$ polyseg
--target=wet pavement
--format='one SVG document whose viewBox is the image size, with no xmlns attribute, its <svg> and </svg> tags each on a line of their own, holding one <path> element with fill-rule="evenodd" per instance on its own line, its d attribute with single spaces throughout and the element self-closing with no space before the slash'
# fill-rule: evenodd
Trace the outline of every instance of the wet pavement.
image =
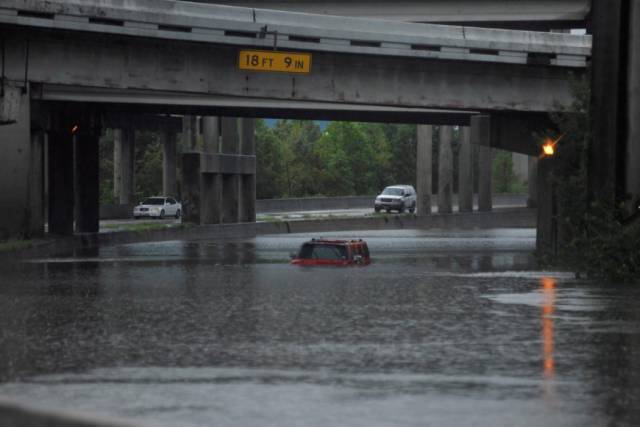
<svg viewBox="0 0 640 427">
<path fill-rule="evenodd" d="M 175 426 L 373 426 L 513 426 L 632 426 L 640 424 L 640 286 L 579 281 L 568 273 L 539 271 L 532 255 L 536 230 L 428 231 L 402 230 L 327 234 L 322 237 L 354 237 L 367 239 L 374 262 L 369 267 L 305 268 L 288 265 L 288 255 L 311 235 L 264 236 L 246 240 L 147 243 L 115 246 L 43 258 L 4 262 L 0 267 L 0 395 L 55 408 L 65 408 Z"/>
</svg>

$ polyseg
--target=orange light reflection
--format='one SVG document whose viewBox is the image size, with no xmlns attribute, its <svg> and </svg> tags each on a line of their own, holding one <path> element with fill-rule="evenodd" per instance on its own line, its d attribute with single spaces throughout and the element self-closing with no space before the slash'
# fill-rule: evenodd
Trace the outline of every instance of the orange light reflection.
<svg viewBox="0 0 640 427">
<path fill-rule="evenodd" d="M 554 323 L 552 316 L 555 311 L 556 293 L 556 286 L 557 282 L 554 278 L 544 277 L 541 280 L 543 298 L 542 311 L 541 315 L 542 319 L 543 356 L 543 373 L 545 378 L 553 378 L 555 375 L 554 350 Z"/>
</svg>

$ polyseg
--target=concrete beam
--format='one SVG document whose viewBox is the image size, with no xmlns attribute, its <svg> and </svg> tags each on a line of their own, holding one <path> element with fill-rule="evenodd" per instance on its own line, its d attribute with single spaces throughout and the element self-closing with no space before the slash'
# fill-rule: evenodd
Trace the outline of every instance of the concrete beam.
<svg viewBox="0 0 640 427">
<path fill-rule="evenodd" d="M 478 144 L 490 147 L 533 156 L 539 155 L 540 151 L 540 137 L 546 134 L 550 134 L 551 130 L 555 127 L 547 115 L 523 115 L 493 114 L 491 115 L 480 115 L 484 119 L 474 122 L 476 126 L 472 126 L 472 134 L 471 139 L 472 143 Z"/>
<path fill-rule="evenodd" d="M 237 69 L 238 51 L 236 47 L 217 46 L 214 50 L 208 45 L 174 41 L 171 49 L 150 39 L 120 39 L 107 36 L 61 34 L 54 39 L 47 33 L 30 30 L 30 80 L 38 82 L 99 88 L 113 90 L 142 90 L 148 92 L 163 91 L 207 94 L 240 98 L 245 97 L 312 102 L 332 102 L 410 108 L 485 111 L 547 112 L 571 106 L 570 76 L 574 73 L 560 67 L 533 66 L 529 67 L 489 62 L 461 62 L 440 59 L 370 56 L 324 52 L 314 53 L 312 75 L 244 72 Z M 11 76 L 22 77 L 24 66 L 20 58 L 24 49 L 23 35 L 18 31 L 7 30 L 8 70 Z M 96 69 L 95 62 L 106 64 Z M 214 54 L 216 61 L 208 60 Z"/>
<path fill-rule="evenodd" d="M 103 119 L 102 123 L 104 128 L 117 129 L 126 127 L 130 127 L 139 131 L 164 132 L 171 132 L 178 133 L 182 131 L 182 117 L 166 115 L 140 114 L 135 115 L 119 112 L 111 112 L 103 115 Z M 95 99 L 94 102 L 101 102 Z"/>
<path fill-rule="evenodd" d="M 146 114 L 150 112 L 207 116 L 246 117 L 260 118 L 264 117 L 306 120 L 331 120 L 360 121 L 391 123 L 415 123 L 441 125 L 469 125 L 470 116 L 480 114 L 472 111 L 440 110 L 357 104 L 342 102 L 312 102 L 299 99 L 279 100 L 249 97 L 236 97 L 160 91 L 148 92 L 137 90 L 120 90 L 54 85 L 45 85 L 34 95 L 37 100 L 55 102 L 67 101 L 81 103 L 101 103 L 105 109 L 117 111 L 120 115 L 124 110 L 128 116 Z"/>
</svg>

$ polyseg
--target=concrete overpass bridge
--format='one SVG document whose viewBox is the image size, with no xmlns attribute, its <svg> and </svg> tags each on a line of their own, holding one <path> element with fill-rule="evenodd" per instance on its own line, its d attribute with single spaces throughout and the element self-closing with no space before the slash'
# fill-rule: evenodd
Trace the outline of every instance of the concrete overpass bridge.
<svg viewBox="0 0 640 427">
<path fill-rule="evenodd" d="M 475 112 L 517 115 L 521 121 L 499 120 L 486 133 L 511 142 L 509 125 L 521 132 L 546 124 L 539 119 L 546 112 L 571 105 L 570 76 L 583 73 L 590 54 L 590 36 L 580 36 L 404 23 L 153 0 L 138 0 L 130 2 L 6 0 L 0 7 L 0 28 L 2 32 L 2 104 L 0 119 L 9 125 L 1 129 L 9 145 L 2 187 L 3 208 L 12 206 L 17 215 L 3 219 L 3 234 L 29 234 L 41 229 L 41 155 L 44 138 L 48 138 L 50 230 L 65 234 L 73 232 L 74 200 L 77 231 L 97 230 L 97 147 L 104 111 L 168 112 L 247 116 L 268 115 L 387 120 L 421 123 L 468 123 Z M 194 212 L 194 216 L 207 221 L 251 220 L 255 186 L 252 123 L 224 120 L 203 125 L 211 136 L 205 155 L 198 153 L 183 159 L 192 175 L 184 178 L 186 203 L 206 207 L 228 199 L 229 211 Z M 309 74 L 256 72 L 239 69 L 239 49 L 273 51 L 274 46 L 281 52 L 310 52 L 313 63 Z M 495 144 L 496 138 L 477 137 L 479 143 Z M 74 170 L 77 177 L 74 195 Z"/>
<path fill-rule="evenodd" d="M 374 1 L 354 0 L 328 1 L 306 0 L 192 0 L 201 3 L 212 3 L 246 7 L 333 15 L 416 22 L 518 29 L 523 30 L 543 30 L 569 28 L 586 28 L 591 15 L 591 0 L 398 0 L 391 2 L 380 0 Z"/>
</svg>

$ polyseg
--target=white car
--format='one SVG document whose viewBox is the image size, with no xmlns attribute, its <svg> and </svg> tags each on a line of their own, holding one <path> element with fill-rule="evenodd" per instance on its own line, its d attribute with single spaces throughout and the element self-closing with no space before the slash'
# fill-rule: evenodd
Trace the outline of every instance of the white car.
<svg viewBox="0 0 640 427">
<path fill-rule="evenodd" d="M 136 206 L 134 207 L 133 214 L 134 219 L 138 219 L 142 217 L 153 217 L 161 219 L 165 217 L 172 216 L 178 219 L 181 215 L 181 204 L 177 202 L 174 198 L 161 196 L 157 196 L 148 198 Z"/>
<path fill-rule="evenodd" d="M 389 212 L 392 210 L 396 210 L 400 213 L 404 213 L 405 209 L 414 214 L 417 202 L 415 188 L 409 185 L 393 185 L 385 188 L 381 194 L 376 197 L 374 204 L 374 209 L 376 213 L 383 209 Z"/>
</svg>

